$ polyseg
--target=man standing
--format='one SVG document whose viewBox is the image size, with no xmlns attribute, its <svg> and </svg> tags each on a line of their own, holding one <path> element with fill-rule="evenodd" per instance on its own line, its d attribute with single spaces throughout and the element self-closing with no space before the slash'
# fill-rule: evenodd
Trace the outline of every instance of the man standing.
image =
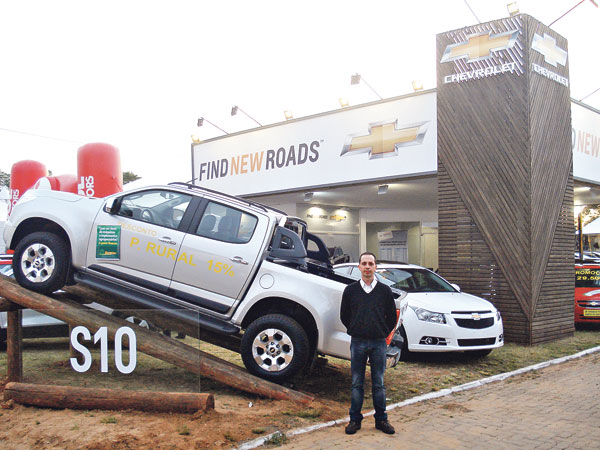
<svg viewBox="0 0 600 450">
<path fill-rule="evenodd" d="M 369 359 L 371 368 L 372 395 L 375 412 L 375 427 L 387 434 L 394 434 L 395 430 L 387 420 L 384 375 L 386 360 L 386 338 L 394 328 L 396 324 L 396 306 L 391 289 L 383 283 L 378 283 L 375 278 L 376 262 L 374 253 L 365 252 L 360 255 L 359 260 L 360 280 L 347 286 L 343 292 L 340 315 L 342 322 L 347 329 L 347 333 L 351 336 L 351 366 L 352 382 L 350 420 L 344 431 L 348 434 L 353 434 L 361 428 L 361 422 L 363 418 L 361 411 L 364 398 L 364 382 L 367 359 Z"/>
</svg>

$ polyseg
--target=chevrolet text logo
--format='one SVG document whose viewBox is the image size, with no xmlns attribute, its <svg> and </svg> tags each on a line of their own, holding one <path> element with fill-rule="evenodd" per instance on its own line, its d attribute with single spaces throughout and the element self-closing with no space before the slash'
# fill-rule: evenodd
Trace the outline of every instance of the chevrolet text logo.
<svg viewBox="0 0 600 450">
<path fill-rule="evenodd" d="M 369 134 L 365 135 L 349 135 L 346 140 L 340 156 L 368 153 L 370 159 L 380 158 L 398 155 L 398 149 L 402 147 L 421 144 L 425 135 L 427 122 L 412 125 L 399 129 L 396 121 L 392 122 L 383 122 L 370 124 L 369 129 Z"/>
<path fill-rule="evenodd" d="M 463 58 L 467 58 L 467 62 L 472 62 L 477 61 L 491 57 L 491 52 L 496 51 L 510 49 L 515 45 L 519 30 L 515 30 L 492 35 L 491 32 L 469 35 L 466 41 L 447 46 L 440 62 L 442 63 L 457 60 Z"/>
<path fill-rule="evenodd" d="M 549 35 L 545 33 L 543 38 L 536 33 L 533 38 L 531 48 L 535 50 L 543 55 L 546 63 L 550 64 L 557 68 L 557 63 L 563 66 L 565 66 L 567 58 L 567 52 L 556 45 L 556 40 Z"/>
</svg>

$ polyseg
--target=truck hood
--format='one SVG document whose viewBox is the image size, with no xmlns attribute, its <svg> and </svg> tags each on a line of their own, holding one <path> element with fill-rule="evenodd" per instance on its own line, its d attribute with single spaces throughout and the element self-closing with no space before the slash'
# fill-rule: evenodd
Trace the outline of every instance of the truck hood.
<svg viewBox="0 0 600 450">
<path fill-rule="evenodd" d="M 85 199 L 103 201 L 100 199 L 92 199 L 76 194 L 68 192 L 56 191 L 44 189 L 28 189 L 19 200 L 18 204 L 27 202 L 36 198 L 50 198 L 64 201 L 75 202 Z"/>
<path fill-rule="evenodd" d="M 420 307 L 431 311 L 449 314 L 454 311 L 462 311 L 466 312 L 477 311 L 490 311 L 495 312 L 496 308 L 489 302 L 473 295 L 461 292 L 436 292 L 434 293 L 408 293 L 407 298 L 409 306 Z"/>
</svg>

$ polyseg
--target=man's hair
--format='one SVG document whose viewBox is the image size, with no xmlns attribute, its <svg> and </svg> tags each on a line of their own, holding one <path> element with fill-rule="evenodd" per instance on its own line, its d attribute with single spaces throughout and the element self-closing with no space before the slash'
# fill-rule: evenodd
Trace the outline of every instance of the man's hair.
<svg viewBox="0 0 600 450">
<path fill-rule="evenodd" d="M 359 265 L 361 261 L 363 256 L 369 255 L 372 256 L 375 262 L 376 265 L 377 263 L 377 259 L 374 253 L 370 252 L 363 252 L 359 257 Z"/>
</svg>

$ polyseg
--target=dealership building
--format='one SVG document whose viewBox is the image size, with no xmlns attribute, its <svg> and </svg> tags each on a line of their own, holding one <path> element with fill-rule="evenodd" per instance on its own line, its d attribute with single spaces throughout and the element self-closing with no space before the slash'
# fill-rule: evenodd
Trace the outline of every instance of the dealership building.
<svg viewBox="0 0 600 450">
<path fill-rule="evenodd" d="M 405 261 L 434 269 L 464 290 L 490 299 L 503 313 L 507 340 L 532 344 L 566 336 L 573 332 L 573 252 L 575 248 L 574 211 L 577 205 L 600 203 L 600 112 L 569 97 L 567 40 L 526 14 L 438 34 L 437 39 L 437 89 L 344 108 L 211 139 L 192 145 L 193 177 L 197 185 L 251 198 L 306 220 L 309 231 L 321 237 L 328 247 L 340 247 L 354 262 L 362 251 L 371 251 L 384 260 Z"/>
</svg>

